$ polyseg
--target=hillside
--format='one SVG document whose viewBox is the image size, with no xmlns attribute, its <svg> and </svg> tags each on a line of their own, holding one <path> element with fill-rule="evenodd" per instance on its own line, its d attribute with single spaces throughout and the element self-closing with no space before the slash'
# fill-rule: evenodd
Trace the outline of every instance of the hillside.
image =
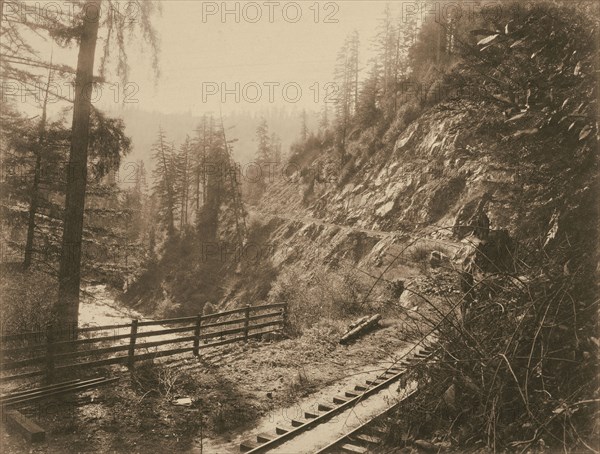
<svg viewBox="0 0 600 454">
<path fill-rule="evenodd" d="M 400 90 L 401 107 L 388 108 L 364 87 L 364 98 L 377 113 L 365 120 L 359 104 L 351 127 L 316 132 L 294 146 L 288 164 L 260 183 L 260 198 L 246 205 L 249 227 L 244 249 L 222 255 L 229 237 L 220 236 L 220 251 L 204 261 L 188 251 L 202 249 L 202 238 L 178 244 L 187 254 L 168 253 L 160 264 L 171 277 L 151 284 L 145 301 L 134 293 L 129 298 L 154 310 L 164 294 L 173 299 L 178 314 L 202 311 L 207 300 L 224 308 L 264 301 L 288 301 L 297 332 L 323 318 L 346 320 L 373 311 L 413 312 L 403 327 L 419 335 L 435 329 L 448 360 L 416 372 L 417 377 L 432 383 L 415 404 L 410 418 L 397 414 L 398 425 L 409 437 L 442 438 L 458 446 L 510 447 L 579 444 L 599 430 L 592 422 L 597 413 L 592 403 L 597 401 L 596 372 L 598 363 L 597 312 L 598 253 L 597 248 L 598 205 L 597 53 L 597 27 L 580 16 L 573 22 L 569 8 L 548 6 L 509 12 L 501 31 L 498 23 L 483 23 L 480 30 L 461 30 L 460 38 L 472 43 L 443 61 L 426 52 L 429 31 L 425 25 L 412 51 L 415 69 L 409 82 L 424 81 L 417 92 Z M 192 269 L 219 274 L 217 287 L 212 280 L 210 290 Z M 562 441 L 554 434 L 565 433 Z"/>
</svg>

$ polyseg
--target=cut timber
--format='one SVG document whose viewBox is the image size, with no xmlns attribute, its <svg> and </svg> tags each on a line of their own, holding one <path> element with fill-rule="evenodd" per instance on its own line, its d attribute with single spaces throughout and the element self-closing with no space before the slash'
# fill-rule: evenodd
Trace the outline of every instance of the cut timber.
<svg viewBox="0 0 600 454">
<path fill-rule="evenodd" d="M 277 426 L 276 429 L 276 434 L 281 435 L 288 433 L 291 429 L 287 427 L 279 426 Z"/>
<path fill-rule="evenodd" d="M 366 448 L 348 443 L 340 446 L 341 451 L 343 452 L 355 454 L 363 454 L 368 452 L 367 448 Z"/>
<path fill-rule="evenodd" d="M 334 409 L 334 406 L 326 404 L 320 403 L 318 405 L 318 411 L 328 412 Z"/>
<path fill-rule="evenodd" d="M 371 317 L 362 323 L 358 325 L 346 333 L 340 340 L 340 344 L 345 344 L 350 341 L 358 337 L 364 333 L 378 324 L 381 319 L 381 314 L 376 314 Z"/>
<path fill-rule="evenodd" d="M 264 433 L 257 435 L 257 442 L 260 443 L 266 443 L 274 439 L 275 437 L 270 434 Z"/>
<path fill-rule="evenodd" d="M 354 437 L 353 438 L 354 443 L 362 445 L 362 446 L 375 445 L 382 443 L 382 439 L 380 437 L 372 436 L 364 434 L 361 434 Z"/>
<path fill-rule="evenodd" d="M 369 318 L 368 316 L 365 316 L 361 318 L 354 322 L 349 325 L 349 330 L 351 330 L 360 325 L 365 323 Z"/>
<path fill-rule="evenodd" d="M 24 435 L 29 442 L 41 442 L 45 440 L 45 430 L 16 410 L 10 410 L 6 412 L 6 420 L 7 424 L 18 431 L 23 435 Z"/>
<path fill-rule="evenodd" d="M 338 395 L 333 397 L 333 402 L 337 404 L 342 404 L 347 402 L 351 399 L 345 396 Z"/>
<path fill-rule="evenodd" d="M 247 452 L 252 450 L 260 446 L 260 444 L 251 440 L 246 440 L 240 444 L 240 451 L 243 452 Z"/>
</svg>

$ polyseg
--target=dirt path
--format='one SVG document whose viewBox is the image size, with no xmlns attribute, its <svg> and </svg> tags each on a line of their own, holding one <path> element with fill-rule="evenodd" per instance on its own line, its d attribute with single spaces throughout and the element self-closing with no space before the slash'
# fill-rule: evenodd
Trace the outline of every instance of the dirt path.
<svg viewBox="0 0 600 454">
<path fill-rule="evenodd" d="M 248 213 L 253 214 L 260 218 L 283 219 L 294 222 L 298 222 L 306 224 L 314 224 L 333 228 L 337 228 L 346 233 L 360 232 L 369 235 L 381 238 L 393 238 L 399 234 L 396 232 L 374 230 L 334 223 L 329 222 L 316 218 L 308 216 L 293 216 L 288 214 L 276 213 L 278 214 L 258 210 L 254 207 L 248 207 Z"/>
</svg>

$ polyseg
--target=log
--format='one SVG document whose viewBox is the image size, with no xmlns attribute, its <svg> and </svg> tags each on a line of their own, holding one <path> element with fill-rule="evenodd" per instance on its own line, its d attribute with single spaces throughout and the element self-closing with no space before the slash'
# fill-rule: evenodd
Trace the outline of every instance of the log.
<svg viewBox="0 0 600 454">
<path fill-rule="evenodd" d="M 381 319 L 381 314 L 375 314 L 367 320 L 352 329 L 342 336 L 340 340 L 340 344 L 345 344 L 350 341 L 358 337 L 362 334 L 366 332 L 378 324 Z"/>
<path fill-rule="evenodd" d="M 348 330 L 349 331 L 360 325 L 364 324 L 369 318 L 369 316 L 365 316 L 351 323 Z"/>
<path fill-rule="evenodd" d="M 30 442 L 43 442 L 45 439 L 45 430 L 16 410 L 10 410 L 6 412 L 6 423 L 19 432 Z"/>
</svg>

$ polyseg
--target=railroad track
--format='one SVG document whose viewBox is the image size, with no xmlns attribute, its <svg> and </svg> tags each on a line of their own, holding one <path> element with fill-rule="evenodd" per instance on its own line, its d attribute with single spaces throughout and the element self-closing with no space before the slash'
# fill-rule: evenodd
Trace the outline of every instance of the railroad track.
<svg viewBox="0 0 600 454">
<path fill-rule="evenodd" d="M 364 454 L 368 453 L 370 449 L 374 448 L 382 443 L 386 435 L 381 423 L 385 423 L 388 416 L 391 412 L 406 400 L 417 393 L 418 389 L 413 389 L 408 394 L 404 395 L 400 402 L 385 410 L 353 430 L 337 439 L 333 442 L 315 452 L 315 454 L 337 454 L 341 453 Z"/>
<path fill-rule="evenodd" d="M 408 366 L 427 360 L 433 356 L 436 350 L 433 343 L 428 343 L 419 349 L 415 348 L 411 353 L 397 364 L 387 369 L 376 377 L 368 380 L 363 384 L 356 385 L 353 390 L 348 390 L 342 395 L 333 396 L 331 403 L 319 403 L 316 411 L 305 411 L 304 418 L 292 419 L 291 426 L 277 425 L 273 433 L 260 433 L 254 439 L 243 441 L 240 445 L 240 451 L 253 454 L 265 453 L 290 440 L 296 436 L 326 422 L 336 415 L 367 399 L 368 397 L 385 389 L 404 376 Z M 381 437 L 372 433 L 375 419 L 383 417 L 381 413 L 350 433 L 343 436 L 330 445 L 317 452 L 330 453 L 348 452 L 353 453 L 368 453 L 368 445 L 381 442 Z M 383 413 L 389 412 L 396 404 Z M 411 393 L 403 398 L 409 397 Z"/>
</svg>

